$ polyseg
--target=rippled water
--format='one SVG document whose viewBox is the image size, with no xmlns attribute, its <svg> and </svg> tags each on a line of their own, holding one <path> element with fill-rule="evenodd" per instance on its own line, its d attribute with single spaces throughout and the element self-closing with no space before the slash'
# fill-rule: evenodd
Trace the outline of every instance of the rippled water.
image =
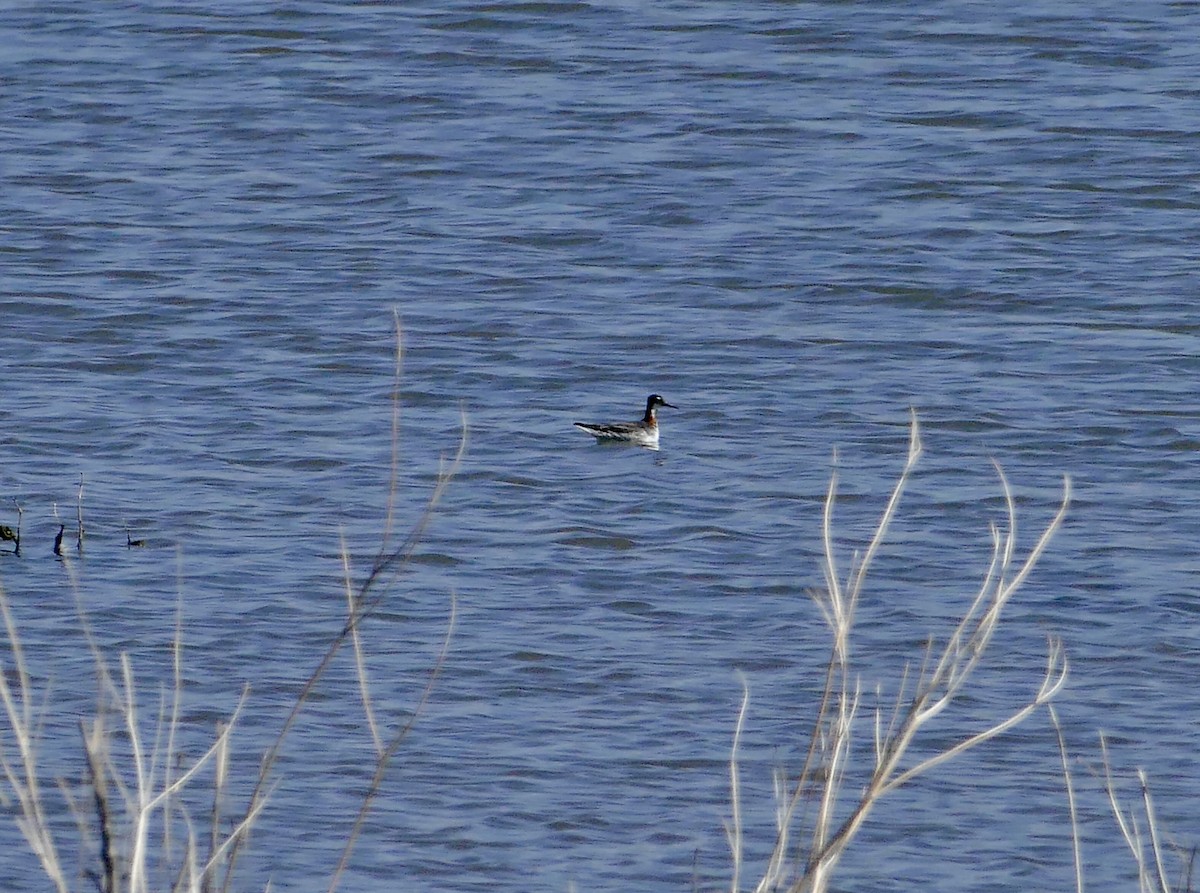
<svg viewBox="0 0 1200 893">
<path fill-rule="evenodd" d="M 415 705 L 457 596 L 458 628 L 432 701 L 392 767 L 352 865 L 347 889 L 515 890 L 727 888 L 727 755 L 744 671 L 753 693 L 743 754 L 750 874 L 771 844 L 770 770 L 799 761 L 828 644 L 806 589 L 819 583 L 820 509 L 836 446 L 842 477 L 842 561 L 867 532 L 905 455 L 909 406 L 921 414 L 927 451 L 862 611 L 863 686 L 891 691 L 904 660 L 966 604 L 988 557 L 987 522 L 1002 517 L 992 456 L 1015 483 L 1026 544 L 1051 516 L 1064 473 L 1077 487 L 1070 522 L 1011 611 L 983 686 L 941 730 L 947 741 L 1021 701 L 1040 672 L 1047 634 L 1064 637 L 1073 675 L 1058 704 L 1078 766 L 1089 884 L 1128 885 L 1131 865 L 1091 775 L 1099 727 L 1112 733 L 1117 766 L 1148 768 L 1163 823 L 1185 846 L 1197 842 L 1196 544 L 1200 539 L 1197 288 L 1200 26 L 1187 4 L 1077 4 L 589 3 L 292 4 L 276 10 L 215 3 L 110 7 L 68 3 L 9 6 L 0 50 L 1 522 L 23 507 L 23 557 L 0 560 L 0 572 L 39 678 L 51 677 L 58 712 L 44 734 L 48 772 L 77 775 L 77 718 L 91 706 L 90 671 L 63 566 L 50 555 L 55 509 L 69 523 L 82 474 L 89 547 L 75 568 L 101 644 L 130 651 L 152 705 L 169 668 L 176 593 L 182 593 L 189 709 L 200 742 L 249 680 L 254 685 L 235 751 L 245 780 L 342 616 L 339 536 L 344 532 L 361 579 L 378 545 L 388 498 L 394 309 L 405 325 L 399 528 L 411 525 L 466 412 L 469 455 L 410 567 L 365 633 L 381 721 L 396 729 Z M 1052 731 L 1044 715 L 884 802 L 847 858 L 839 890 L 1059 889 L 1071 884 L 1069 829 Z M 246 888 L 315 889 L 331 871 L 371 771 L 353 676 L 343 654 L 287 748 L 278 789 L 240 872 Z M 633 418 L 651 391 L 669 399 L 660 452 L 596 447 L 570 422 Z M 15 890 L 43 884 L 36 862 L 6 822 L 0 879 Z M 150 548 L 125 550 L 125 527 Z"/>
</svg>

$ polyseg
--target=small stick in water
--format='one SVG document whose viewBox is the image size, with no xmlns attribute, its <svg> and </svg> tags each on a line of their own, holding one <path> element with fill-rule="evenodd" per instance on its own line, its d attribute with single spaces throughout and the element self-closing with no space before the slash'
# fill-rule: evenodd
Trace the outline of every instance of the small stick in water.
<svg viewBox="0 0 1200 893">
<path fill-rule="evenodd" d="M 82 507 L 84 480 L 84 476 L 81 472 L 77 498 L 77 550 L 79 554 L 83 554 L 84 531 Z"/>
</svg>

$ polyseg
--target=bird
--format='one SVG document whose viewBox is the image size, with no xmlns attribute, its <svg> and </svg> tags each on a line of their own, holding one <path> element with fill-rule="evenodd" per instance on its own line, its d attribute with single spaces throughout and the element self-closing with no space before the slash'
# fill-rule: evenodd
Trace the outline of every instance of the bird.
<svg viewBox="0 0 1200 893">
<path fill-rule="evenodd" d="M 657 450 L 659 441 L 659 429 L 656 417 L 657 407 L 679 408 L 667 402 L 659 394 L 652 394 L 647 399 L 644 417 L 639 421 L 623 423 L 595 424 L 575 422 L 574 426 L 594 436 L 601 442 L 615 442 L 632 444 Z"/>
</svg>

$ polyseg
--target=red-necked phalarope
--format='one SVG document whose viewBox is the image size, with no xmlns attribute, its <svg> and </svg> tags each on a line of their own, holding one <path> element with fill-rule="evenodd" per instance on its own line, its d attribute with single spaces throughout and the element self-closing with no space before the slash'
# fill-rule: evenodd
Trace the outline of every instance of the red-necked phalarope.
<svg viewBox="0 0 1200 893">
<path fill-rule="evenodd" d="M 594 436 L 600 441 L 623 442 L 656 449 L 659 441 L 659 430 L 656 418 L 656 409 L 661 406 L 678 408 L 666 402 L 658 393 L 648 396 L 644 417 L 639 421 L 624 423 L 603 424 L 573 423 L 577 427 Z"/>
</svg>

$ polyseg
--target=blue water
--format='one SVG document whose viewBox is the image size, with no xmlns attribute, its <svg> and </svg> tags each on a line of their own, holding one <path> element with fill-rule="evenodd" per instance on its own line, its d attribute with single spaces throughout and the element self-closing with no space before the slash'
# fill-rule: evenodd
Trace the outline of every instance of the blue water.
<svg viewBox="0 0 1200 893">
<path fill-rule="evenodd" d="M 1185 4 L 1067 4 L 491 3 L 94 6 L 10 4 L 0 27 L 0 524 L 22 520 L 22 557 L 0 556 L 0 573 L 37 680 L 52 690 L 43 743 L 45 777 L 80 778 L 77 720 L 94 709 L 91 667 L 74 605 L 77 591 L 103 649 L 130 653 L 149 713 L 168 681 L 176 601 L 182 602 L 188 756 L 196 756 L 248 681 L 252 691 L 234 743 L 232 815 L 298 689 L 343 621 L 342 536 L 361 581 L 385 529 L 391 449 L 395 312 L 404 328 L 396 531 L 408 530 L 468 419 L 467 457 L 408 567 L 363 632 L 380 722 L 396 730 L 411 716 L 457 602 L 453 643 L 429 704 L 389 770 L 343 887 L 359 890 L 729 889 L 727 758 L 745 672 L 753 696 L 742 750 L 749 888 L 772 841 L 771 771 L 800 763 L 829 643 L 807 589 L 820 583 L 820 510 L 836 450 L 842 490 L 836 519 L 842 567 L 867 535 L 904 460 L 909 408 L 918 410 L 927 449 L 862 607 L 858 653 L 864 691 L 894 693 L 901 669 L 969 603 L 988 560 L 988 523 L 1004 519 L 992 457 L 1014 482 L 1024 547 L 1053 514 L 1065 474 L 1076 488 L 1069 521 L 1010 610 L 978 688 L 921 746 L 945 744 L 1016 707 L 1035 686 L 1049 635 L 1065 640 L 1072 676 L 1058 703 L 1074 762 L 1090 887 L 1129 885 L 1133 866 L 1095 780 L 1098 729 L 1110 733 L 1117 769 L 1147 768 L 1162 824 L 1184 847 L 1200 841 L 1195 622 L 1200 518 L 1197 290 L 1200 20 Z M 884 800 L 847 856 L 835 890 L 1065 889 L 1072 881 L 1069 825 L 1052 729 L 1042 712 L 1013 732 Z M 285 749 L 275 793 L 238 868 L 238 889 L 324 889 L 370 777 L 371 748 L 348 655 L 341 654 Z M 661 451 L 597 447 L 570 423 L 634 418 L 651 391 L 667 398 Z M 0 825 L 0 885 L 41 890 L 44 877 L 11 820 Z M 81 476 L 88 538 L 72 582 L 50 550 L 59 517 L 72 524 Z M 56 800 L 64 861 L 85 888 L 73 824 Z"/>
</svg>

